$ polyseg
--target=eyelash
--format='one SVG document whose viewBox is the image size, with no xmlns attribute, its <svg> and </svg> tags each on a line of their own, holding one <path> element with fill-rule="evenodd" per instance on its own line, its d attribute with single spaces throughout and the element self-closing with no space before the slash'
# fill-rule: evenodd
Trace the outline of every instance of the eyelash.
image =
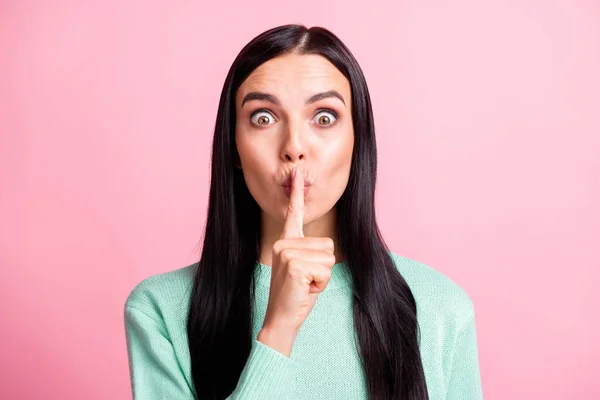
<svg viewBox="0 0 600 400">
<path fill-rule="evenodd" d="M 316 114 L 318 114 L 322 112 L 327 112 L 331 114 L 335 117 L 335 121 L 331 124 L 327 126 L 322 127 L 325 128 L 329 128 L 336 124 L 339 118 L 339 117 L 338 113 L 334 110 L 327 108 L 321 108 L 316 110 Z M 251 113 L 250 115 L 250 119 L 252 120 L 253 117 L 257 114 L 261 112 L 265 112 L 270 114 L 273 118 L 275 118 L 272 112 L 269 110 L 265 108 L 259 108 Z M 260 127 L 264 127 L 257 124 L 255 123 L 251 121 L 252 125 L 253 124 Z"/>
</svg>

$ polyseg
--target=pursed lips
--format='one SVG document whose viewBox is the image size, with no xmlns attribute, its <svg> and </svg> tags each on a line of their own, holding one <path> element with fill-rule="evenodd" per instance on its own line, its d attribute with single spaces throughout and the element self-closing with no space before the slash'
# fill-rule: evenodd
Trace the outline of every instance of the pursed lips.
<svg viewBox="0 0 600 400">
<path fill-rule="evenodd" d="M 291 179 L 292 178 L 288 177 L 281 186 L 291 188 Z M 305 180 L 304 185 L 304 187 L 308 187 L 312 185 L 308 180 Z"/>
</svg>

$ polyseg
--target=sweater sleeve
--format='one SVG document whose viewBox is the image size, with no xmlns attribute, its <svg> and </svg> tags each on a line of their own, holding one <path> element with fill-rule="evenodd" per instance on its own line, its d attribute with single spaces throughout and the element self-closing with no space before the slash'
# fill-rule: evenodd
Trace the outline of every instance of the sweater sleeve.
<svg viewBox="0 0 600 400">
<path fill-rule="evenodd" d="M 130 376 L 133 399 L 192 399 L 193 393 L 186 380 L 177 360 L 174 349 L 163 323 L 137 307 L 131 306 L 125 306 L 125 318 L 126 338 L 129 361 Z"/>
<path fill-rule="evenodd" d="M 454 352 L 452 366 L 450 373 L 446 400 L 479 400 L 483 399 L 477 347 L 476 330 L 474 315 L 472 314 L 465 326 L 459 331 Z"/>
<path fill-rule="evenodd" d="M 173 399 L 195 399 L 195 391 L 188 382 L 178 360 L 163 320 L 144 311 L 139 307 L 129 305 L 125 306 L 125 320 L 126 338 L 129 361 L 131 387 L 134 400 Z M 277 399 L 285 398 L 295 366 L 294 361 L 282 354 L 254 339 L 250 354 L 235 391 L 226 399 L 232 400 Z"/>
</svg>

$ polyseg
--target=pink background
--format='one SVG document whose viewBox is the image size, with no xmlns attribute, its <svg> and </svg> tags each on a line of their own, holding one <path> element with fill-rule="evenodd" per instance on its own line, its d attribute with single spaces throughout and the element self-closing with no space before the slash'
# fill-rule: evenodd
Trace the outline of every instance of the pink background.
<svg viewBox="0 0 600 400">
<path fill-rule="evenodd" d="M 383 234 L 393 251 L 426 263 L 451 277 L 469 293 L 476 307 L 483 387 L 485 399 L 600 399 L 600 322 L 598 282 L 600 278 L 600 63 L 600 4 L 592 1 L 499 0 L 326 2 L 319 0 L 286 5 L 279 1 L 226 3 L 121 1 L 4 1 L 0 3 L 0 245 L 2 324 L 0 391 L 1 399 L 130 399 L 122 310 L 126 296 L 136 283 L 147 276 L 196 262 L 207 207 L 210 148 L 219 94 L 228 68 L 241 47 L 258 33 L 277 25 L 293 22 L 328 27 L 350 47 L 366 74 L 373 100 L 380 153 L 377 207 Z"/>
</svg>

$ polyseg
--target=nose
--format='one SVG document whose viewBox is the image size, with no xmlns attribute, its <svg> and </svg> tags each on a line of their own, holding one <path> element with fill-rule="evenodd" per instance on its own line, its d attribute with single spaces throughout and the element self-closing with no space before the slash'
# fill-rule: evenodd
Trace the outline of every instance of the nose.
<svg viewBox="0 0 600 400">
<path fill-rule="evenodd" d="M 306 152 L 306 147 L 304 143 L 303 126 L 301 118 L 293 119 L 289 118 L 285 127 L 286 132 L 284 132 L 284 140 L 281 154 L 282 160 L 293 163 L 301 161 L 305 161 L 307 155 Z"/>
</svg>

